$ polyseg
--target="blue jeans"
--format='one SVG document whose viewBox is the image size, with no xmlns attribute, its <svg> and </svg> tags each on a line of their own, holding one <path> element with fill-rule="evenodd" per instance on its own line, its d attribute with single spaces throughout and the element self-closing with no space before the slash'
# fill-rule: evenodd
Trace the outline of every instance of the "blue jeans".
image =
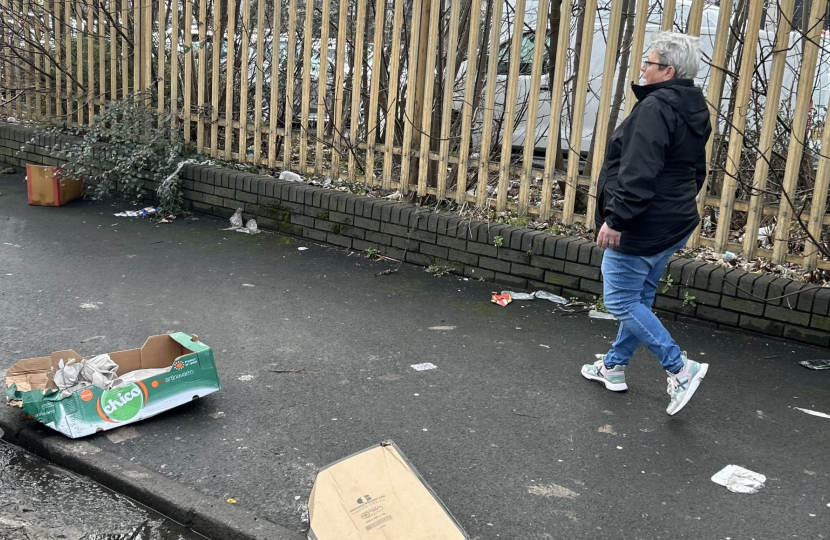
<svg viewBox="0 0 830 540">
<path fill-rule="evenodd" d="M 663 252 L 650 256 L 637 256 L 620 253 L 609 249 L 605 251 L 601 268 L 604 282 L 603 291 L 605 307 L 621 321 L 617 337 L 605 359 L 605 364 L 609 369 L 616 365 L 627 365 L 640 343 L 645 344 L 658 358 L 664 369 L 672 373 L 677 373 L 683 368 L 682 353 L 671 336 L 651 310 L 659 281 L 670 257 L 685 245 L 688 237 Z"/>
</svg>

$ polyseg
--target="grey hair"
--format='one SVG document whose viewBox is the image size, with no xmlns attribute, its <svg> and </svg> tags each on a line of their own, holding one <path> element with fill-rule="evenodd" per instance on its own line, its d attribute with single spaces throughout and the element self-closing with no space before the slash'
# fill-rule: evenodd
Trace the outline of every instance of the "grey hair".
<svg viewBox="0 0 830 540">
<path fill-rule="evenodd" d="M 675 68 L 675 78 L 694 79 L 699 70 L 701 56 L 698 45 L 700 38 L 677 32 L 664 31 L 655 34 L 652 40 L 651 49 L 656 52 L 661 63 L 669 65 Z"/>
</svg>

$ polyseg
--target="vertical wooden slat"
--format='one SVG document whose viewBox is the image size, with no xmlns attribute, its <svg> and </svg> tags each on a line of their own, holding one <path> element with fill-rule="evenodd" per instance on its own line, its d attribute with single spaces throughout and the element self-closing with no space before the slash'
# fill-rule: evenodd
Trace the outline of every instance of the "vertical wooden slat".
<svg viewBox="0 0 830 540">
<path fill-rule="evenodd" d="M 370 93 L 369 113 L 367 120 L 367 148 L 365 164 L 365 176 L 367 180 L 374 182 L 374 167 L 376 134 L 380 85 L 380 74 L 373 71 L 371 77 L 369 94 Z M 375 19 L 372 51 L 373 65 L 380 67 L 378 60 L 381 56 L 382 51 L 386 9 L 386 0 L 377 0 L 375 7 Z"/>
<path fill-rule="evenodd" d="M 401 39 L 403 19 L 403 2 L 399 0 L 394 0 L 394 9 L 392 29 L 392 44 L 390 50 L 391 61 L 388 81 L 388 97 L 386 105 L 387 109 L 384 116 L 386 124 L 385 151 L 383 167 L 383 176 L 382 185 L 383 189 L 389 189 L 391 185 L 393 158 L 393 150 L 396 128 L 396 112 L 398 105 L 398 95 L 399 83 L 398 79 L 401 51 Z M 376 62 L 374 69 L 380 69 L 380 63 Z M 376 50 L 375 54 L 379 54 Z"/>
<path fill-rule="evenodd" d="M 71 120 L 71 103 L 70 98 L 72 94 L 72 87 L 73 83 L 71 79 L 72 69 L 72 53 L 71 49 L 72 41 L 72 28 L 70 24 L 71 8 L 70 0 L 65 0 L 63 16 L 64 21 L 65 39 L 64 69 L 66 76 L 66 81 L 65 92 L 66 96 L 65 107 L 65 116 L 62 112 L 61 116 L 69 123 Z"/>
<path fill-rule="evenodd" d="M 569 44 L 572 0 L 562 0 L 560 23 L 559 27 L 553 81 L 550 81 L 551 89 L 551 108 L 548 145 L 546 153 L 540 216 L 542 220 L 549 220 L 552 210 L 552 187 L 556 154 L 561 138 L 561 127 L 562 103 L 558 98 L 564 94 L 567 55 Z"/>
<path fill-rule="evenodd" d="M 91 124 L 95 111 L 95 106 L 94 99 L 96 91 L 95 84 L 94 37 L 94 11 L 92 3 L 86 5 L 87 25 L 86 23 L 87 45 L 87 58 L 86 62 L 87 76 L 87 91 L 86 95 L 87 115 L 88 120 Z"/>
<path fill-rule="evenodd" d="M 447 44 L 443 50 L 447 51 L 446 56 L 445 74 L 444 78 L 443 115 L 441 124 L 437 188 L 437 198 L 442 199 L 446 198 L 446 187 L 449 164 L 449 139 L 452 116 L 451 114 L 455 89 L 454 75 L 456 71 L 456 51 L 459 46 L 459 22 L 461 2 L 451 2 L 450 18 L 447 22 L 450 26 Z"/>
<path fill-rule="evenodd" d="M 77 88 L 76 91 L 76 102 L 77 120 L 79 124 L 84 124 L 84 112 L 83 99 L 81 93 L 81 87 L 84 83 L 84 67 L 83 44 L 84 40 L 83 35 L 83 13 L 78 5 L 75 5 L 76 53 L 77 70 L 76 79 Z"/>
<path fill-rule="evenodd" d="M 704 4 L 704 0 L 693 0 L 690 10 L 686 28 L 686 33 L 695 36 L 700 36 Z"/>
<path fill-rule="evenodd" d="M 630 63 L 628 81 L 635 84 L 639 81 L 644 51 L 645 33 L 646 27 L 648 20 L 648 0 L 638 0 L 635 13 L 635 25 L 630 55 Z M 624 117 L 628 117 L 636 102 L 636 97 L 629 89 L 625 101 Z"/>
<path fill-rule="evenodd" d="M 109 100 L 115 100 L 118 98 L 117 87 L 118 83 L 117 72 L 117 64 L 116 60 L 117 54 L 117 35 L 115 23 L 109 20 L 109 54 L 110 58 L 109 69 L 109 90 L 108 94 Z M 119 13 L 117 4 L 117 0 L 108 0 L 107 9 L 110 11 L 113 21 L 117 21 Z"/>
<path fill-rule="evenodd" d="M 120 40 L 121 56 L 122 63 L 120 67 L 121 77 L 121 97 L 124 98 L 130 94 L 129 81 L 129 75 L 130 57 L 127 45 L 127 40 L 125 36 L 129 35 L 129 15 L 128 0 L 121 0 L 121 8 L 119 20 L 121 25 L 121 36 Z"/>
<path fill-rule="evenodd" d="M 142 5 L 142 25 L 141 29 L 142 41 L 142 50 L 141 54 L 142 64 L 142 74 L 140 91 L 147 92 L 150 88 L 152 81 L 152 50 L 153 18 L 152 3 L 147 0 L 135 0 L 140 3 L 145 1 L 149 3 Z M 148 100 L 148 106 L 150 105 Z"/>
<path fill-rule="evenodd" d="M 98 58 L 99 80 L 98 96 L 99 112 L 103 110 L 103 106 L 105 102 L 107 93 L 107 73 L 106 54 L 107 50 L 105 37 L 106 35 L 106 21 L 104 13 L 104 7 L 103 2 L 106 0 L 97 0 L 98 4 L 98 18 L 97 22 L 98 28 Z"/>
<path fill-rule="evenodd" d="M 732 13 L 732 2 L 725 2 L 720 8 L 718 21 L 709 77 L 709 81 L 706 100 L 710 110 L 710 122 L 714 132 L 707 142 L 705 151 L 707 158 L 706 176 L 702 188 L 698 195 L 698 214 L 703 215 L 708 188 L 709 174 L 711 167 L 711 158 L 718 127 L 718 120 L 719 112 L 717 108 L 723 90 L 725 75 L 728 65 L 726 57 L 726 49 Z M 701 224 L 698 225 L 687 243 L 687 247 L 696 248 L 700 245 Z"/>
<path fill-rule="evenodd" d="M 588 81 L 590 77 L 589 71 L 593 39 L 583 39 L 581 51 L 579 57 L 579 76 L 574 103 L 568 163 L 567 177 L 562 222 L 569 226 L 574 220 L 574 206 L 577 193 L 576 189 L 579 178 L 579 164 L 581 151 Z M 584 19 L 583 36 L 592 36 L 597 0 L 587 0 L 585 5 L 586 13 Z"/>
<path fill-rule="evenodd" d="M 316 125 L 316 137 L 314 173 L 318 175 L 322 174 L 323 168 L 323 144 L 324 130 L 326 122 L 326 97 L 328 94 L 328 80 L 327 76 L 328 70 L 329 28 L 330 24 L 331 4 L 330 0 L 322 0 L 322 11 L 320 49 L 320 63 L 318 77 L 317 116 Z"/>
<path fill-rule="evenodd" d="M 738 86 L 736 91 L 734 112 L 731 121 L 731 128 L 723 188 L 721 198 L 718 224 L 715 237 L 714 250 L 721 254 L 725 249 L 728 241 L 733 212 L 738 171 L 744 139 L 743 134 L 746 126 L 751 86 L 756 57 L 755 52 L 758 46 L 758 32 L 753 30 L 759 28 L 763 12 L 763 2 L 751 2 L 749 12 L 746 29 L 746 38 L 738 78 Z"/>
<path fill-rule="evenodd" d="M 433 52 L 438 50 L 438 40 L 442 36 L 438 36 L 438 24 L 441 0 L 431 0 L 432 2 L 427 44 L 426 73 L 424 88 L 423 109 L 420 127 L 421 131 L 419 166 L 417 186 L 418 195 L 423 196 L 427 194 L 427 179 L 430 167 L 429 155 L 431 143 L 431 130 L 432 122 L 436 56 Z M 406 177 L 401 180 L 406 181 Z"/>
<path fill-rule="evenodd" d="M 180 40 L 179 0 L 171 0 L 171 28 L 170 51 L 170 101 L 171 129 L 175 129 L 178 124 L 177 112 L 178 108 L 179 72 L 179 56 L 178 52 Z M 171 140 L 175 135 L 171 133 Z"/>
<path fill-rule="evenodd" d="M 528 210 L 530 194 L 530 183 L 536 139 L 536 124 L 538 116 L 539 101 L 546 34 L 547 25 L 537 24 L 535 33 L 530 83 L 528 110 L 525 120 L 525 135 L 523 153 L 523 164 L 520 181 L 520 187 L 518 199 L 518 215 L 526 215 Z M 544 17 L 548 12 L 548 0 L 540 0 L 537 6 L 537 13 Z"/>
<path fill-rule="evenodd" d="M 158 31 L 157 78 L 158 112 L 163 113 L 165 109 L 165 73 L 167 29 L 166 24 L 166 0 L 158 0 L 158 6 L 159 4 L 157 25 Z"/>
<path fill-rule="evenodd" d="M 345 69 L 344 64 L 346 40 L 346 33 L 348 6 L 348 0 L 340 0 L 339 4 L 338 31 L 335 65 L 335 81 L 334 90 L 335 94 L 333 102 L 334 112 L 333 118 L 334 124 L 334 138 L 332 152 L 332 167 L 331 176 L 335 179 L 340 177 L 340 150 L 342 146 L 341 132 L 343 128 L 342 124 L 343 110 L 343 99 L 345 82 L 344 79 Z"/>
<path fill-rule="evenodd" d="M 302 174 L 307 172 L 307 156 L 309 140 L 308 134 L 310 102 L 311 98 L 310 86 L 311 82 L 311 65 L 313 42 L 313 24 L 314 0 L 305 0 L 305 23 L 303 31 L 304 35 L 302 87 L 300 140 L 299 155 L 299 170 Z M 324 54 L 325 48 L 325 44 L 321 43 L 321 54 Z"/>
<path fill-rule="evenodd" d="M 264 63 L 263 59 L 264 45 L 264 26 L 265 2 L 262 0 L 257 0 L 256 42 L 256 73 L 254 125 L 254 163 L 259 166 L 261 157 L 262 125 L 262 110 L 263 82 L 264 76 L 263 67 Z"/>
<path fill-rule="evenodd" d="M 287 71 L 285 105 L 285 126 L 283 147 L 284 151 L 283 163 L 284 169 L 290 169 L 292 164 L 292 156 L 293 152 L 292 141 L 292 125 L 294 113 L 294 75 L 297 43 L 296 45 L 296 35 L 297 31 L 296 24 L 297 0 L 289 0 L 289 20 L 286 71 Z"/>
<path fill-rule="evenodd" d="M 53 13 L 51 18 L 53 27 L 54 43 L 54 69 L 55 83 L 54 87 L 55 93 L 54 97 L 55 101 L 54 120 L 59 119 L 62 114 L 62 108 L 61 104 L 62 96 L 62 70 L 64 63 L 61 52 L 62 48 L 62 4 L 60 0 L 53 0 Z"/>
<path fill-rule="evenodd" d="M 351 126 L 349 132 L 350 145 L 351 149 L 348 156 L 348 177 L 350 182 L 356 182 L 356 163 L 355 154 L 360 136 L 360 106 L 364 41 L 365 36 L 366 8 L 366 2 L 357 1 L 356 28 L 353 54 L 354 62 L 352 69 L 352 89 L 350 109 Z"/>
<path fill-rule="evenodd" d="M 184 78 L 183 87 L 183 106 L 182 110 L 183 126 L 183 138 L 186 143 L 191 142 L 192 84 L 193 59 L 192 42 L 192 31 L 193 19 L 192 0 L 185 0 L 184 5 L 183 20 L 182 29 L 184 33 L 184 45 L 185 51 L 183 55 Z M 204 27 L 206 21 L 200 20 L 199 28 Z M 202 50 L 200 42 L 199 46 L 200 56 Z"/>
<path fill-rule="evenodd" d="M 228 0 L 228 14 L 226 47 L 227 51 L 226 56 L 226 76 L 225 99 L 225 107 L 224 112 L 226 125 L 225 126 L 224 156 L 228 160 L 232 160 L 233 144 L 233 136 L 234 132 L 233 125 L 234 118 L 233 111 L 235 80 L 235 65 L 234 67 L 235 47 L 236 9 L 236 0 Z"/>
<path fill-rule="evenodd" d="M 45 58 L 41 51 L 36 49 L 35 44 L 42 47 L 43 26 L 45 23 L 42 18 L 43 12 L 34 11 L 34 15 L 31 19 L 33 26 L 30 36 L 34 44 L 30 47 L 32 64 L 38 68 L 32 70 L 34 81 L 35 94 L 34 95 L 32 117 L 38 121 L 43 117 L 42 104 L 42 98 L 44 94 L 41 87 L 42 74 L 38 71 L 42 69 L 45 73 Z M 37 5 L 36 9 L 41 9 L 41 5 Z"/>
<path fill-rule="evenodd" d="M 136 94 L 141 92 L 141 80 L 143 65 L 141 54 L 142 44 L 141 29 L 143 10 L 140 8 L 141 0 L 132 0 L 133 21 L 132 22 L 132 49 L 133 77 L 132 92 Z"/>
<path fill-rule="evenodd" d="M 514 22 L 515 26 L 512 38 L 507 85 L 505 108 L 503 119 L 502 147 L 500 160 L 497 201 L 496 210 L 501 212 L 506 210 L 507 197 L 510 181 L 510 167 L 512 159 L 512 142 L 517 98 L 518 82 L 520 70 L 520 58 L 523 35 L 525 7 L 525 0 L 517 0 L 514 11 Z M 592 42 L 589 38 L 586 42 Z"/>
<path fill-rule="evenodd" d="M 753 181 L 753 190 L 749 203 L 743 246 L 743 254 L 746 259 L 754 258 L 757 247 L 758 231 L 763 211 L 769 170 L 769 161 L 772 155 L 772 147 L 774 140 L 780 101 L 784 71 L 786 65 L 790 23 L 794 9 L 794 0 L 781 0 L 779 4 L 779 17 L 775 43 L 773 47 L 772 66 L 767 87 L 767 96 L 764 104 L 765 108 L 758 147 L 759 152 L 756 160 Z M 819 174 L 817 180 L 822 179 Z M 830 133 L 829 129 L 824 133 Z"/>
<path fill-rule="evenodd" d="M 485 79 L 486 83 L 484 114 L 480 154 L 478 165 L 478 179 L 476 193 L 476 204 L 481 207 L 485 205 L 487 194 L 487 187 L 489 179 L 489 169 L 490 147 L 492 140 L 492 136 L 498 65 L 498 53 L 500 46 L 500 33 L 498 29 L 500 27 L 504 5 L 504 0 L 494 0 L 493 11 L 493 25 L 490 31 L 490 39 L 487 72 Z M 567 3 L 571 0 L 563 0 Z"/>
<path fill-rule="evenodd" d="M 33 63 L 32 44 L 31 19 L 29 15 L 29 8 L 25 0 L 21 0 L 20 4 L 21 16 L 23 20 L 23 24 L 20 29 L 22 41 L 21 46 L 21 57 L 20 61 L 21 69 L 21 80 L 25 94 L 25 100 L 23 104 L 24 117 L 28 120 L 32 120 L 34 107 L 33 105 L 34 97 L 32 90 L 33 84 L 32 78 L 33 70 L 31 67 L 26 65 L 26 62 Z"/>
<path fill-rule="evenodd" d="M 818 53 L 817 43 L 822 31 L 822 22 L 827 6 L 826 2 L 816 0 L 813 4 L 810 15 L 809 28 L 805 42 L 799 81 L 791 134 L 788 149 L 787 160 L 782 187 L 782 195 L 775 230 L 775 240 L 772 260 L 773 264 L 781 264 L 787 256 L 790 225 L 794 210 L 789 201 L 793 201 L 800 169 L 810 103 L 811 103 L 814 84 Z M 785 200 L 784 193 L 789 200 Z"/>
<path fill-rule="evenodd" d="M 823 151 L 819 158 L 819 162 L 811 205 L 811 209 L 807 229 L 811 236 L 820 243 L 823 227 L 823 223 L 826 212 L 828 193 L 828 186 L 830 182 L 830 159 Z M 815 269 L 820 251 L 817 245 L 809 241 L 805 246 L 805 257 L 803 265 L 806 272 Z M 830 148 L 830 129 L 825 128 L 822 133 L 821 148 Z M 748 231 L 756 230 L 747 227 Z M 827 109 L 830 110 L 830 102 Z"/>
<path fill-rule="evenodd" d="M 272 40 L 271 47 L 272 52 L 271 63 L 270 95 L 269 118 L 268 161 L 268 166 L 272 168 L 276 165 L 277 110 L 278 106 L 278 83 L 280 56 L 280 38 L 281 2 L 275 0 L 273 6 Z"/>
<path fill-rule="evenodd" d="M 676 0 L 663 0 L 663 9 L 661 29 L 664 31 L 669 31 L 673 30 L 674 23 L 674 19 L 676 8 Z"/>
<path fill-rule="evenodd" d="M 9 115 L 9 107 L 7 101 L 10 97 L 6 84 L 0 86 L 0 114 Z M 0 80 L 6 82 L 10 77 L 8 71 L 8 66 L 7 59 L 5 54 L 0 54 Z M 8 38 L 9 38 L 7 27 L 5 24 L 0 24 L 0 50 L 6 50 L 7 47 L 10 47 Z M 0 0 L 0 12 L 5 18 L 7 11 L 7 0 Z"/>
<path fill-rule="evenodd" d="M 218 153 L 219 89 L 219 84 L 220 80 L 219 75 L 221 44 L 223 39 L 221 32 L 220 15 L 222 8 L 222 4 L 221 0 L 215 0 L 214 9 L 211 16 L 212 24 L 211 51 L 212 57 L 211 82 L 212 80 L 211 97 L 211 133 L 209 145 L 210 155 L 216 157 Z"/>
<path fill-rule="evenodd" d="M 206 128 L 204 120 L 204 111 L 203 107 L 205 103 L 206 69 L 207 60 L 206 33 L 207 21 L 206 4 L 204 0 L 199 1 L 198 19 L 199 23 L 198 34 L 197 81 L 196 87 L 197 89 L 197 104 L 196 102 L 197 114 L 196 120 L 197 126 L 197 150 L 200 154 L 204 151 L 205 141 L 205 132 Z M 211 55 L 215 57 L 215 40 L 211 37 Z M 211 24 L 215 27 L 215 20 L 212 18 Z M 215 79 L 214 74 L 211 79 Z"/>
<path fill-rule="evenodd" d="M 250 12 L 251 7 L 250 0 L 242 0 L 242 14 L 241 57 L 240 80 L 240 97 L 239 104 L 240 108 L 239 117 L 240 126 L 239 135 L 239 160 L 245 162 L 249 160 L 247 151 L 248 141 L 248 125 L 247 127 L 248 113 L 249 63 L 249 54 Z"/>
<path fill-rule="evenodd" d="M 616 47 L 619 37 L 622 14 L 622 2 L 612 2 L 603 71 L 604 76 L 599 99 L 597 121 L 595 127 L 595 139 L 588 201 L 586 212 L 586 225 L 589 229 L 594 227 L 594 217 L 596 209 L 596 197 L 598 181 L 604 159 L 608 135 L 608 114 L 610 107 L 613 85 L 613 75 L 615 71 L 617 55 Z"/>
<path fill-rule="evenodd" d="M 481 0 L 471 0 L 470 30 L 468 38 L 467 57 L 464 92 L 464 101 L 462 105 L 462 120 L 456 195 L 455 199 L 459 204 L 466 199 L 468 163 L 470 148 L 474 93 L 475 89 L 475 78 L 478 68 L 479 50 L 485 47 L 484 43 L 479 44 L 481 24 L 480 18 L 481 14 Z"/>
</svg>

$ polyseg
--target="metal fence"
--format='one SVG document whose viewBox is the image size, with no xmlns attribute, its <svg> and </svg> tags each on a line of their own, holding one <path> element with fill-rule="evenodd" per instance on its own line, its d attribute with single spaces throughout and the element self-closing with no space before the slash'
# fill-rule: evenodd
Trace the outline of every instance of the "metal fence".
<svg viewBox="0 0 830 540">
<path fill-rule="evenodd" d="M 830 49 L 825 43 L 826 1 L 602 0 L 115 0 L 0 0 L 0 117 L 21 122 L 88 124 L 113 100 L 143 91 L 157 110 L 174 114 L 170 130 L 199 152 L 260 167 L 280 168 L 483 209 L 567 224 L 593 222 L 596 188 L 607 137 L 636 103 L 626 83 L 637 82 L 650 35 L 664 28 L 700 35 L 705 60 L 697 81 L 704 86 L 716 132 L 706 149 L 710 157 L 709 180 L 698 201 L 704 219 L 689 244 L 804 265 L 807 269 L 829 268 L 826 207 L 830 162 L 820 149 L 830 147 L 830 131 L 822 129 L 830 95 Z"/>
</svg>

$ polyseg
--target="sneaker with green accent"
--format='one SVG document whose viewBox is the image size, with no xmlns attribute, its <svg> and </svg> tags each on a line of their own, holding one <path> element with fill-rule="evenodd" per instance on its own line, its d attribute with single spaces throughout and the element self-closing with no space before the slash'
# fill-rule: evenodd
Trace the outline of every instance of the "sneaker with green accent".
<svg viewBox="0 0 830 540">
<path fill-rule="evenodd" d="M 581 370 L 581 375 L 587 379 L 597 381 L 603 383 L 607 389 L 614 391 L 624 391 L 628 389 L 625 379 L 625 366 L 621 365 L 617 365 L 610 369 L 605 366 L 604 361 L 605 355 L 600 355 L 598 360 L 592 364 L 584 364 Z"/>
<path fill-rule="evenodd" d="M 680 411 L 688 402 L 694 394 L 702 380 L 708 372 L 709 365 L 705 363 L 699 363 L 688 359 L 684 353 L 682 357 L 684 365 L 683 369 L 679 373 L 675 374 L 667 372 L 669 376 L 667 380 L 668 384 L 667 392 L 671 397 L 669 405 L 666 411 L 669 415 L 674 415 Z"/>
</svg>

